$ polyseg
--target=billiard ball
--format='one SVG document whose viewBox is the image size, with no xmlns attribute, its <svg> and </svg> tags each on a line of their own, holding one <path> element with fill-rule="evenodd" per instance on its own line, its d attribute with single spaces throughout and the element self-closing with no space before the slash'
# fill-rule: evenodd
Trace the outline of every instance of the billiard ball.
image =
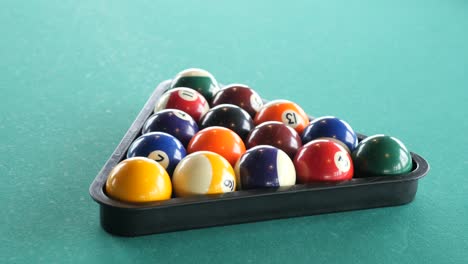
<svg viewBox="0 0 468 264">
<path fill-rule="evenodd" d="M 212 127 L 208 127 L 199 131 L 191 140 L 188 145 L 187 150 L 188 153 L 193 153 L 197 151 L 211 151 L 223 156 L 233 167 L 235 164 L 240 157 L 245 151 L 245 146 L 241 138 L 234 132 L 230 129 L 218 126 L 214 126 Z"/>
<path fill-rule="evenodd" d="M 256 91 L 245 85 L 239 84 L 232 84 L 224 87 L 216 93 L 212 101 L 212 105 L 214 106 L 222 104 L 233 104 L 238 106 L 247 111 L 252 118 L 254 118 L 256 114 L 260 109 L 263 105 L 263 101 Z"/>
<path fill-rule="evenodd" d="M 169 174 L 171 175 L 175 167 L 180 161 L 180 160 L 186 156 L 186 151 L 184 147 L 177 138 L 171 135 L 163 132 L 150 132 L 139 137 L 131 144 L 127 152 L 127 158 L 135 157 L 137 156 L 146 157 L 154 160 L 164 167 Z"/>
<path fill-rule="evenodd" d="M 269 121 L 279 121 L 293 128 L 300 134 L 309 123 L 309 119 L 307 115 L 301 107 L 294 103 L 286 100 L 274 100 L 264 105 L 255 116 L 254 121 L 255 125 L 258 125 L 264 122 Z"/>
<path fill-rule="evenodd" d="M 247 149 L 251 148 L 258 145 L 270 145 L 280 149 L 286 153 L 291 159 L 293 159 L 298 149 L 302 146 L 301 139 L 298 133 L 292 128 L 286 125 L 281 122 L 275 121 L 267 121 L 255 127 L 248 136 L 245 142 Z"/>
<path fill-rule="evenodd" d="M 181 87 L 185 87 L 193 89 L 197 91 L 205 97 L 208 102 L 212 102 L 211 101 L 214 95 L 219 89 L 218 83 L 211 73 L 203 69 L 191 68 L 192 69 L 187 69 L 177 74 L 171 83 L 170 87 L 173 88 Z"/>
<path fill-rule="evenodd" d="M 204 194 L 220 194 L 234 191 L 236 188 L 236 180 L 234 170 L 227 160 L 218 154 L 208 151 L 200 151 L 188 155 L 178 164 L 174 172 L 173 178 L 173 186 L 176 197 L 183 197 Z"/>
<path fill-rule="evenodd" d="M 190 115 L 194 120 L 198 122 L 203 115 L 209 110 L 209 106 L 207 101 L 201 94 L 196 91 L 192 89 L 186 88 L 177 88 L 166 91 L 160 98 L 155 107 L 154 111 L 155 113 L 161 110 L 166 109 L 176 109 L 181 110 Z"/>
<path fill-rule="evenodd" d="M 305 144 L 315 139 L 322 138 L 332 138 L 339 141 L 350 153 L 355 149 L 358 143 L 358 139 L 356 134 L 349 124 L 345 121 L 336 117 L 328 116 L 313 119 L 308 126 L 304 130 L 302 134 L 302 143 Z"/>
<path fill-rule="evenodd" d="M 202 118 L 200 122 L 200 127 L 201 129 L 212 126 L 220 126 L 228 128 L 235 132 L 243 139 L 245 139 L 249 133 L 254 127 L 253 121 L 249 114 L 244 110 L 237 106 L 230 104 L 221 104 L 210 109 Z"/>
<path fill-rule="evenodd" d="M 106 181 L 105 189 L 108 196 L 119 201 L 139 203 L 166 200 L 171 199 L 172 189 L 171 181 L 165 169 L 158 163 L 151 159 L 143 157 L 134 157 L 122 161 L 111 170 Z"/>
<path fill-rule="evenodd" d="M 142 129 L 142 135 L 151 132 L 164 132 L 169 134 L 173 136 L 179 140 L 186 147 L 191 138 L 199 131 L 199 127 L 192 117 L 188 114 L 180 110 L 174 109 L 166 109 L 157 112 L 149 118 L 145 123 Z"/>
<path fill-rule="evenodd" d="M 352 156 L 356 170 L 356 175 L 359 177 L 383 176 L 390 175 L 399 175 L 410 172 L 412 169 L 412 158 L 410 153 L 404 144 L 397 138 L 380 134 L 367 137 L 359 143 L 357 147 L 352 154 Z"/>
<path fill-rule="evenodd" d="M 296 174 L 293 162 L 285 152 L 275 147 L 266 145 L 260 145 L 246 151 L 239 160 L 236 165 L 235 168 L 236 175 L 241 189 L 249 189 L 275 187 L 288 186 L 294 185 L 296 181 Z"/>
<path fill-rule="evenodd" d="M 299 149 L 294 159 L 294 165 L 296 169 L 298 182 L 302 183 L 319 182 L 332 182 L 350 180 L 353 176 L 354 171 L 353 164 L 350 154 L 342 145 L 331 139 L 317 139 L 309 142 Z"/>
</svg>

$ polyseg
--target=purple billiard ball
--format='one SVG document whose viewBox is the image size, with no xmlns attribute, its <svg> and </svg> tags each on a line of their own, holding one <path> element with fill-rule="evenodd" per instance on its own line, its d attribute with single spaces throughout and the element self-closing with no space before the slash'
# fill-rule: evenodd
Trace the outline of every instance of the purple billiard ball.
<svg viewBox="0 0 468 264">
<path fill-rule="evenodd" d="M 149 118 L 145 123 L 142 129 L 142 134 L 158 131 L 168 133 L 176 138 L 186 147 L 191 139 L 199 130 L 198 126 L 194 119 L 190 115 L 183 111 L 176 109 L 166 109 L 157 112 Z"/>
<path fill-rule="evenodd" d="M 285 152 L 275 147 L 266 145 L 260 145 L 246 151 L 240 158 L 235 167 L 236 176 L 241 189 L 246 189 L 265 188 L 287 186 L 291 186 L 295 184 L 296 180 L 296 174 L 293 162 Z"/>
<path fill-rule="evenodd" d="M 329 138 L 334 140 L 338 143 L 344 146 L 350 154 L 356 148 L 358 143 L 358 139 L 356 134 L 350 125 L 345 121 L 341 119 L 331 116 L 326 116 L 312 120 L 308 126 L 304 130 L 302 134 L 302 142 L 304 145 L 309 142 L 316 139 L 323 138 Z"/>
</svg>

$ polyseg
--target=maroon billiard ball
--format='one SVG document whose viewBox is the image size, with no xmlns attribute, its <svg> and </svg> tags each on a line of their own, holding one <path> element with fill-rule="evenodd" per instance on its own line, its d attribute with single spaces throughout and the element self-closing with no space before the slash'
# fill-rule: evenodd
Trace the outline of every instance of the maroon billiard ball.
<svg viewBox="0 0 468 264">
<path fill-rule="evenodd" d="M 260 145 L 269 145 L 273 146 L 282 150 L 292 159 L 293 159 L 297 151 L 302 145 L 301 139 L 299 135 L 293 128 L 286 125 L 281 122 L 277 121 L 269 121 L 261 124 L 257 126 L 251 131 L 246 140 L 246 144 L 247 148 L 251 148 Z"/>
<path fill-rule="evenodd" d="M 301 147 L 296 154 L 294 161 L 294 165 L 296 170 L 298 182 L 302 183 L 319 182 L 333 182 L 349 180 L 353 177 L 354 169 L 351 157 L 348 151 L 340 144 L 336 140 L 330 139 L 316 139 L 318 140 L 313 140 Z"/>
<path fill-rule="evenodd" d="M 197 123 L 201 118 L 209 109 L 209 105 L 205 98 L 198 92 L 192 89 L 188 88 L 174 88 L 164 93 L 159 100 L 156 105 L 154 111 L 156 113 L 161 110 L 166 109 L 177 109 L 185 112 L 191 116 Z"/>
<path fill-rule="evenodd" d="M 263 106 L 263 102 L 260 96 L 254 90 L 249 87 L 245 85 L 239 84 L 231 84 L 218 91 L 213 98 L 212 102 L 212 106 L 216 106 L 222 104 L 231 104 L 236 105 L 247 111 L 252 118 L 254 118 L 259 109 Z"/>
</svg>

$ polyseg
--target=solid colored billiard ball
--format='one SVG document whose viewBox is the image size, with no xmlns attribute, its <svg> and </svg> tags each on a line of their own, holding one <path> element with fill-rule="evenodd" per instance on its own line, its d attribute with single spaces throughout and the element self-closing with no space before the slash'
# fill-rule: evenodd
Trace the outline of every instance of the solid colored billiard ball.
<svg viewBox="0 0 468 264">
<path fill-rule="evenodd" d="M 186 151 L 184 147 L 177 138 L 171 135 L 163 132 L 150 132 L 139 137 L 131 144 L 127 152 L 127 158 L 135 157 L 137 156 L 150 158 L 154 160 L 164 167 L 169 174 L 171 175 L 176 166 L 180 161 L 180 160 L 186 156 Z"/>
<path fill-rule="evenodd" d="M 216 153 L 222 156 L 233 166 L 245 151 L 245 146 L 242 140 L 236 133 L 229 129 L 224 127 L 216 126 L 208 127 L 199 131 L 192 139 L 189 143 L 187 149 L 187 153 L 193 153 L 197 151 L 211 151 Z"/>
<path fill-rule="evenodd" d="M 249 133 L 254 127 L 254 124 L 252 119 L 248 113 L 244 110 L 237 106 L 230 104 L 221 104 L 210 109 L 202 118 L 200 122 L 200 127 L 201 129 L 212 126 L 220 126 L 228 128 L 235 132 L 244 140 Z"/>
<path fill-rule="evenodd" d="M 303 183 L 318 182 L 323 181 L 332 182 L 350 180 L 353 176 L 354 171 L 353 164 L 350 154 L 342 145 L 331 139 L 316 139 L 306 144 L 298 150 L 294 160 L 294 164 L 296 169 L 297 177 L 298 182 Z"/>
<path fill-rule="evenodd" d="M 329 116 L 314 119 L 310 123 L 304 130 L 302 134 L 302 143 L 305 144 L 315 139 L 322 138 L 332 138 L 337 140 L 345 146 L 350 153 L 355 149 L 358 143 L 358 139 L 356 134 L 349 124 L 345 121 L 341 119 L 335 117 Z"/>
<path fill-rule="evenodd" d="M 166 109 L 157 112 L 149 118 L 145 123 L 142 129 L 142 135 L 151 132 L 164 132 L 169 134 L 173 136 L 179 140 L 184 146 L 187 146 L 190 140 L 199 130 L 198 125 L 190 115 L 180 110 L 174 109 Z"/>
<path fill-rule="evenodd" d="M 178 164 L 174 172 L 173 178 L 173 184 L 175 195 L 178 197 L 183 197 L 204 194 L 220 194 L 234 191 L 236 187 L 236 180 L 234 170 L 227 160 L 218 154 L 208 151 L 200 151 L 188 155 Z"/>
<path fill-rule="evenodd" d="M 266 145 L 260 145 L 246 151 L 239 160 L 235 166 L 235 170 L 239 185 L 241 189 L 248 189 L 274 187 L 289 186 L 294 185 L 296 181 L 296 174 L 293 162 L 285 152 L 277 148 Z"/>
<path fill-rule="evenodd" d="M 301 139 L 298 133 L 292 128 L 286 125 L 281 122 L 275 121 L 269 121 L 261 124 L 254 128 L 248 136 L 245 142 L 247 149 L 251 148 L 258 145 L 269 145 L 273 146 L 282 150 L 292 159 L 293 159 L 298 149 L 302 146 Z"/>
<path fill-rule="evenodd" d="M 263 105 L 263 101 L 256 91 L 245 85 L 239 84 L 231 84 L 223 88 L 216 93 L 212 101 L 212 105 L 214 106 L 222 104 L 233 104 L 238 106 L 247 111 L 252 118 L 254 118 L 256 114 L 260 109 Z"/>
<path fill-rule="evenodd" d="M 356 170 L 356 176 L 363 177 L 393 175 L 398 175 L 410 172 L 412 169 L 412 158 L 410 153 L 406 147 L 401 141 L 394 137 L 383 135 L 374 135 L 366 138 L 360 142 L 352 154 L 352 156 Z"/>
<path fill-rule="evenodd" d="M 132 202 L 139 203 L 166 200 L 171 198 L 172 190 L 171 180 L 165 169 L 158 163 L 151 159 L 143 157 L 136 157 L 124 160 L 114 167 L 109 174 L 106 183 L 106 194 L 110 197 L 114 199 L 126 202 Z"/>
<path fill-rule="evenodd" d="M 279 121 L 293 128 L 300 134 L 309 123 L 309 119 L 307 115 L 301 107 L 294 103 L 286 100 L 274 100 L 264 105 L 258 112 L 255 117 L 254 121 L 256 125 L 260 124 L 267 121 Z"/>
<path fill-rule="evenodd" d="M 176 88 L 169 90 L 162 95 L 156 105 L 154 111 L 155 113 L 161 110 L 166 109 L 176 109 L 181 110 L 190 115 L 194 120 L 198 122 L 203 115 L 209 110 L 209 106 L 207 101 L 201 94 L 194 90 L 189 88 Z"/>
<path fill-rule="evenodd" d="M 214 95 L 219 89 L 218 83 L 211 73 L 203 69 L 191 68 L 192 69 L 187 69 L 177 74 L 173 80 L 170 86 L 171 88 L 184 87 L 190 88 L 196 90 L 205 97 L 208 102 L 212 102 L 211 101 Z"/>
</svg>

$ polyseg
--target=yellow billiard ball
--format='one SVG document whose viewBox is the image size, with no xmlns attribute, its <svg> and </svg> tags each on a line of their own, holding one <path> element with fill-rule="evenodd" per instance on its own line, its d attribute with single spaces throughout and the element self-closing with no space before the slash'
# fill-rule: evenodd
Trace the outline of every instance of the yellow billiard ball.
<svg viewBox="0 0 468 264">
<path fill-rule="evenodd" d="M 170 177 L 163 167 L 155 161 L 144 157 L 135 157 L 124 160 L 112 169 L 106 181 L 106 191 L 107 195 L 114 199 L 126 202 L 132 202 L 139 203 L 166 200 L 171 198 L 172 188 Z"/>
</svg>

